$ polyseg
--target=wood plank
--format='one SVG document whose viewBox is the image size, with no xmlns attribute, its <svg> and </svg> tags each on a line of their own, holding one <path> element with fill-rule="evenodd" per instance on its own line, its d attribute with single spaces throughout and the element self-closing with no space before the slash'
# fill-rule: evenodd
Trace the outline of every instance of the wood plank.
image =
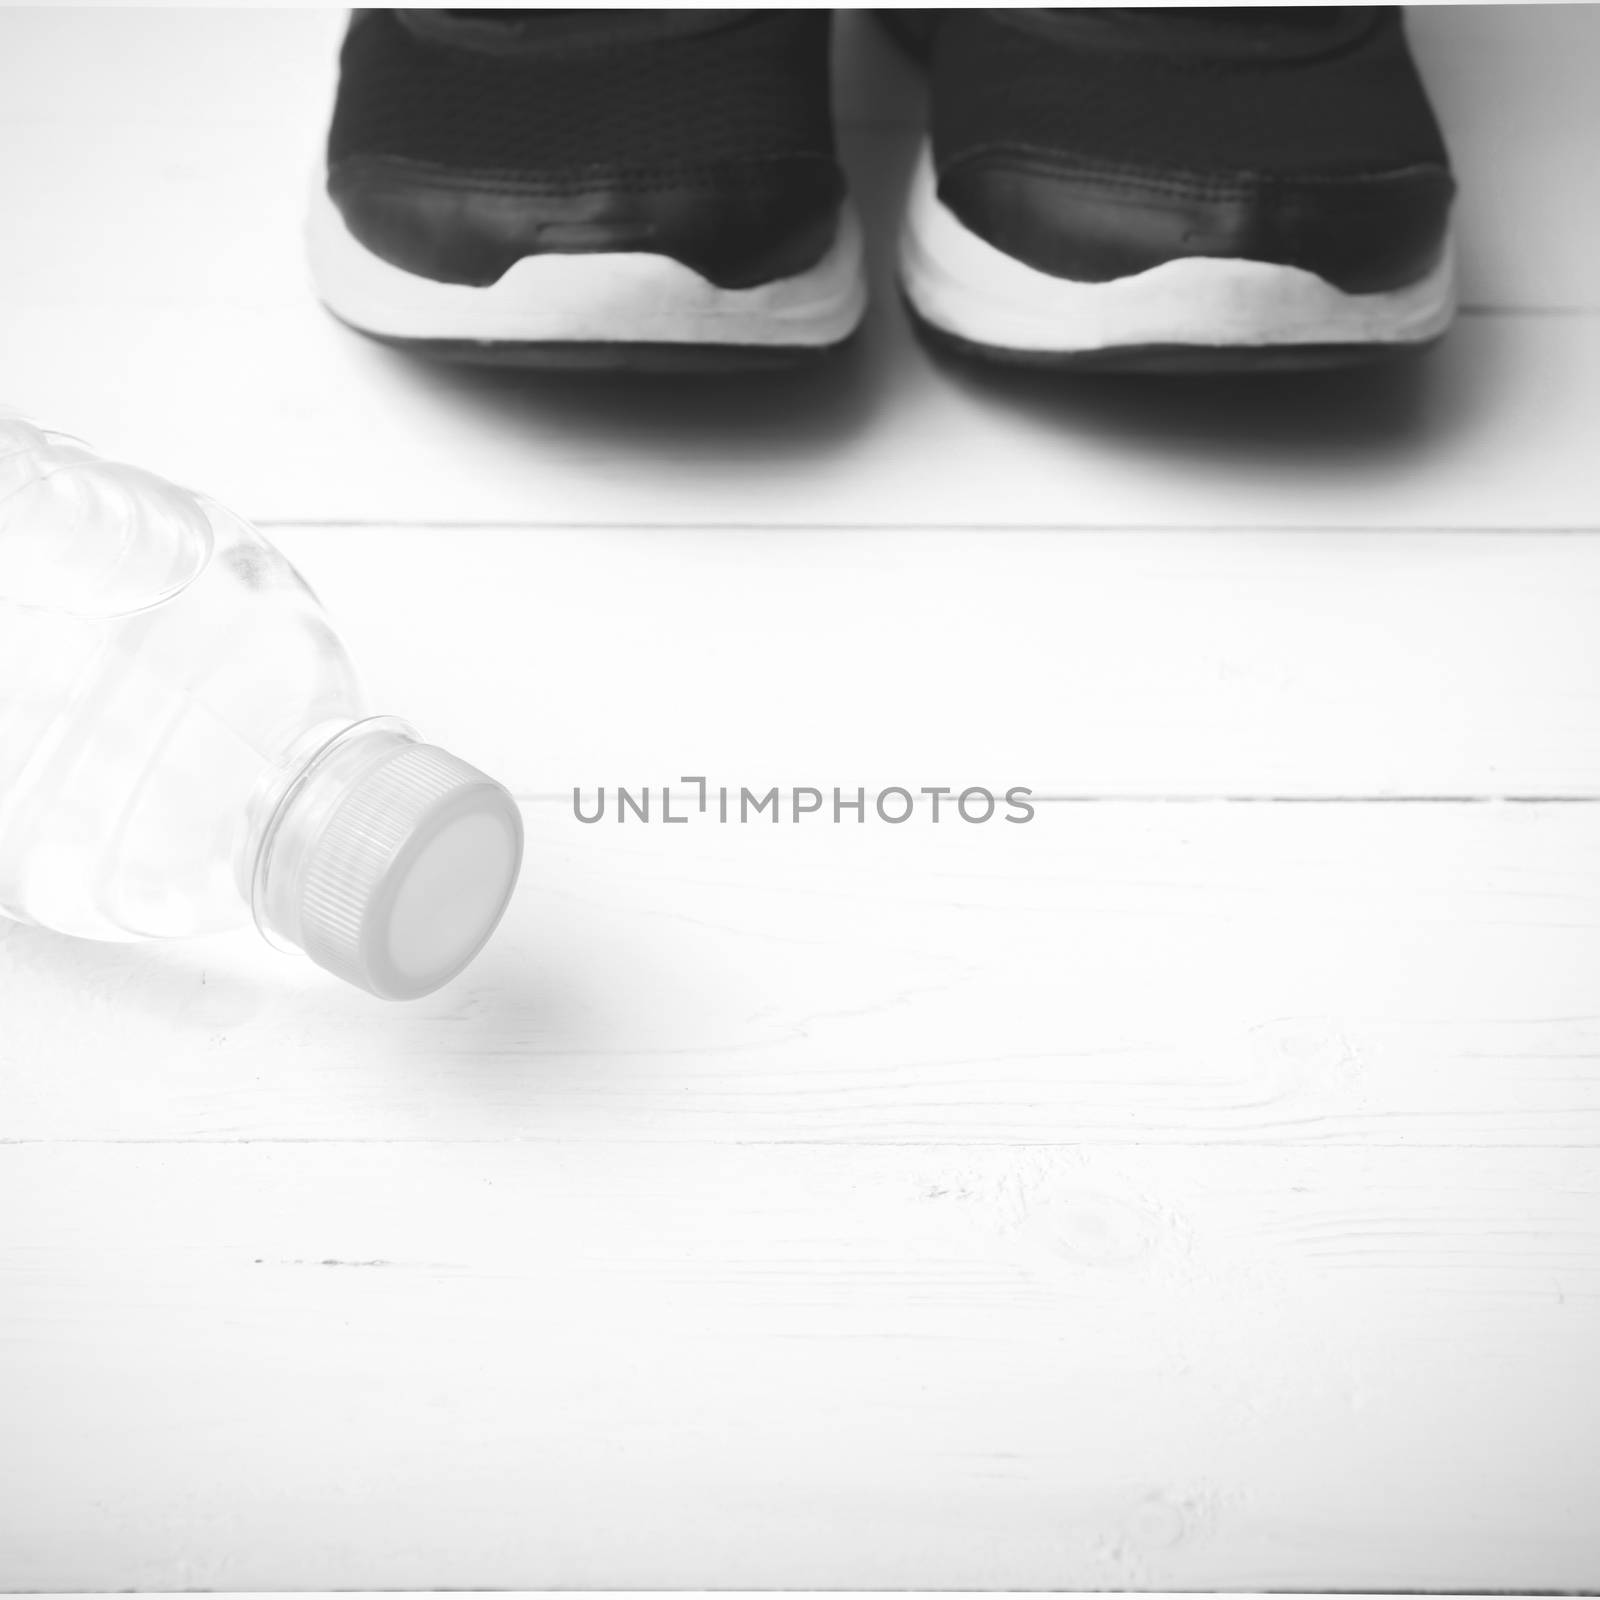
<svg viewBox="0 0 1600 1600">
<path fill-rule="evenodd" d="M 1116 1151 L 418 1147 L 362 1145 L 15 1149 L 0 1152 L 0 1297 L 5 1304 L 0 1562 L 7 1586 L 49 1588 L 1117 1587 L 1591 1590 L 1600 1579 L 1595 1341 L 1600 1335 L 1600 1192 L 1588 1152 Z"/>
<path fill-rule="evenodd" d="M 335 326 L 306 298 L 285 306 L 40 306 L 0 333 L 10 403 L 269 521 L 572 524 L 1171 527 L 1600 527 L 1600 482 L 1590 468 L 1588 419 L 1600 408 L 1600 316 L 1468 316 L 1441 350 L 1411 366 L 1275 381 L 1054 383 L 1042 376 L 938 368 L 906 334 L 890 301 L 857 353 L 810 375 L 698 386 L 527 377 L 419 364 Z"/>
<path fill-rule="evenodd" d="M 932 366 L 906 337 L 885 268 L 919 90 L 858 18 L 841 66 L 851 162 L 878 227 L 879 310 L 864 347 L 836 374 L 734 390 L 528 383 L 418 370 L 333 328 L 307 299 L 297 228 L 343 18 L 338 12 L 0 11 L 0 106 L 10 203 L 40 245 L 0 256 L 0 385 L 13 400 L 263 515 L 333 608 L 379 699 L 509 779 L 527 799 L 529 868 L 506 928 L 464 980 L 417 1006 L 380 1006 L 243 936 L 156 949 L 95 946 L 0 926 L 0 1588 L 707 1587 L 1593 1589 L 1600 1585 L 1594 1360 L 1600 1301 L 1599 807 L 1596 759 L 1596 540 L 1600 511 L 1588 426 L 1600 405 L 1599 212 L 1583 210 L 1600 8 L 1440 8 L 1411 22 L 1461 163 L 1470 315 L 1441 356 L 1411 373 L 1264 388 L 1012 385 Z M 580 826 L 558 796 L 570 782 L 656 785 L 695 770 L 737 785 L 986 783 L 1148 799 L 1044 804 L 1032 824 Z M 1257 804 L 1211 797 L 1444 795 L 1545 803 Z"/>
<path fill-rule="evenodd" d="M 1497 314 L 1468 317 L 1438 356 L 1404 371 L 1260 384 L 1064 383 L 934 365 L 909 337 L 891 283 L 892 229 L 916 132 L 895 116 L 861 119 L 848 138 L 864 206 L 873 217 L 879 307 L 861 349 L 830 372 L 732 386 L 531 380 L 421 366 L 338 328 L 310 299 L 301 255 L 300 219 L 321 136 L 337 28 L 326 14 L 97 13 L 86 45 L 87 12 L 0 12 L 0 99 L 19 158 L 8 176 L 14 206 L 49 245 L 0 258 L 0 375 L 9 401 L 127 456 L 208 488 L 249 515 L 281 520 L 1079 525 L 1600 526 L 1600 485 L 1590 470 L 1588 421 L 1600 404 L 1600 315 L 1557 313 L 1594 306 L 1592 215 L 1565 202 L 1571 166 L 1589 146 L 1572 129 L 1592 99 L 1563 88 L 1582 69 L 1597 8 L 1484 8 L 1440 31 L 1478 65 L 1459 70 L 1461 101 L 1486 108 L 1465 146 L 1502 162 L 1482 179 L 1467 260 L 1501 261 L 1527 278 L 1469 286 L 1468 298 Z M 1554 89 L 1532 95 L 1551 62 Z M 183 135 L 198 116 L 207 138 Z"/>
<path fill-rule="evenodd" d="M 695 772 L 738 785 L 1025 784 L 1042 793 L 1135 795 L 1600 795 L 1600 539 L 1551 535 L 1228 531 L 1041 533 L 749 528 L 719 530 L 292 528 L 270 530 L 331 610 L 379 708 L 397 711 L 531 796 L 615 784 L 659 786 Z"/>
<path fill-rule="evenodd" d="M 554 804 L 526 807 L 530 843 L 521 891 L 493 944 L 457 984 L 410 1006 L 379 1003 L 263 946 L 253 933 L 152 949 L 78 942 L 11 925 L 0 931 L 0 1128 L 8 1140 L 397 1140 L 859 1143 L 1584 1147 L 1600 1144 L 1600 806 L 1043 805 L 1030 825 L 851 822 L 585 826 Z"/>
</svg>

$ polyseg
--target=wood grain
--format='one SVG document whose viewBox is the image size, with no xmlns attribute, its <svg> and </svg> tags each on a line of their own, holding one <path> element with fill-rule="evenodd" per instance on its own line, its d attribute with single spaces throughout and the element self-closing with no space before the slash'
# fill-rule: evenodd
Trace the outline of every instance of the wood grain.
<svg viewBox="0 0 1600 1600">
<path fill-rule="evenodd" d="M 812 1148 L 388 1146 L 14 1148 L 0 1152 L 0 1297 L 6 1305 L 0 1403 L 28 1455 L 0 1500 L 0 1548 L 9 1585 L 70 1588 L 609 1587 L 1255 1587 L 1446 1588 L 1585 1589 L 1600 1564 L 1593 1345 L 1600 1334 L 1600 1197 L 1589 1152 L 854 1150 Z"/>
<path fill-rule="evenodd" d="M 271 530 L 334 615 L 378 707 L 398 712 L 527 795 L 566 794 L 573 785 L 662 785 L 696 772 L 735 786 L 1027 785 L 1044 794 L 1174 796 L 1600 796 L 1600 538 L 1507 531 L 1464 537 L 1394 527 L 1371 531 L 972 532 L 746 526 L 726 529 L 299 528 Z"/>
<path fill-rule="evenodd" d="M 521 892 L 493 945 L 454 986 L 411 1006 L 381 1004 L 265 947 L 253 934 L 153 949 L 92 945 L 14 927 L 0 933 L 0 977 L 9 1028 L 0 1046 L 0 1126 L 12 1140 L 396 1140 L 1126 1144 L 1591 1147 L 1600 1141 L 1600 806 L 1043 805 L 1028 826 L 805 824 L 583 825 L 555 804 L 526 807 L 530 841 Z"/>
<path fill-rule="evenodd" d="M 529 827 L 525 881 L 499 936 L 459 983 L 414 1006 L 382 1005 L 242 935 L 162 948 L 93 945 L 0 924 L 0 1590 L 794 1587 L 1593 1591 L 1599 1586 L 1600 1090 L 1600 500 L 1592 428 L 1600 409 L 1600 209 L 1591 205 L 1600 6 L 1417 8 L 1409 23 L 1458 162 L 1466 314 L 1444 348 L 1411 369 L 1261 385 L 1040 384 L 935 363 L 911 340 L 892 288 L 893 229 L 922 119 L 919 79 L 861 16 L 843 22 L 837 98 L 853 185 L 869 218 L 877 305 L 861 347 L 826 373 L 735 388 L 545 382 L 416 366 L 333 325 L 306 286 L 299 221 L 324 129 L 343 11 L 21 8 L 0 12 L 0 176 L 21 235 L 0 252 L 0 397 L 261 517 L 330 606 L 379 703 L 514 785 Z M 1023 784 L 1047 795 L 1031 824 L 578 824 L 568 789 L 673 784 L 692 774 L 749 787 Z"/>
</svg>

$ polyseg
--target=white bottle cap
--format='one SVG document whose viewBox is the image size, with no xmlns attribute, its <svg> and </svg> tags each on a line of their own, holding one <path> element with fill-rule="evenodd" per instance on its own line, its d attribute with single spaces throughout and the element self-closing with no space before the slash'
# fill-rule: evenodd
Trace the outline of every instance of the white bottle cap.
<svg viewBox="0 0 1600 1600">
<path fill-rule="evenodd" d="M 483 947 L 506 909 L 520 869 L 523 843 L 521 816 L 510 793 L 484 773 L 435 746 L 411 742 L 361 773 L 304 844 L 293 891 L 299 944 L 310 958 L 336 975 L 385 999 L 411 999 L 430 993 L 460 973 Z"/>
</svg>

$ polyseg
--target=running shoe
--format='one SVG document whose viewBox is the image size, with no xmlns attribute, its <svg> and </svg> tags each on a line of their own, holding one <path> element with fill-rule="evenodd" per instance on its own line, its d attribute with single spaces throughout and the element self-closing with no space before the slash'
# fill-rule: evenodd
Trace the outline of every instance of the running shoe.
<svg viewBox="0 0 1600 1600">
<path fill-rule="evenodd" d="M 1450 215 L 1455 186 L 1441 132 L 1410 53 L 1398 7 L 958 11 L 884 18 L 905 43 L 925 45 L 930 79 L 931 130 L 916 171 L 901 235 L 900 282 L 916 320 L 933 339 L 991 359 L 1027 364 L 1160 371 L 1344 365 L 1426 345 L 1444 333 L 1455 310 Z"/>
<path fill-rule="evenodd" d="M 670 367 L 766 365 L 834 348 L 851 336 L 866 308 L 861 240 L 833 143 L 829 78 L 830 18 L 826 12 L 369 10 L 354 13 L 343 43 L 323 181 L 316 185 L 308 233 L 313 279 L 320 298 L 339 319 L 378 338 L 450 357 L 533 366 Z"/>
</svg>

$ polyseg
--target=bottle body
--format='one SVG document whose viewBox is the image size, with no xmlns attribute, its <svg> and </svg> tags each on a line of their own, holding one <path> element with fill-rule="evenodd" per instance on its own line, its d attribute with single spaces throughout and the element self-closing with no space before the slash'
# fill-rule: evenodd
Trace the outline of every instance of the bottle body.
<svg viewBox="0 0 1600 1600">
<path fill-rule="evenodd" d="M 245 522 L 202 499 L 212 545 L 203 565 L 177 594 L 128 614 L 102 616 L 0 605 L 0 911 L 66 933 L 103 939 L 178 937 L 214 931 L 248 922 L 251 836 L 274 773 L 361 716 L 364 709 L 353 669 L 310 592 L 288 562 Z"/>
<path fill-rule="evenodd" d="M 384 998 L 412 998 L 435 989 L 472 960 L 504 913 L 520 868 L 523 830 L 515 801 L 501 785 L 393 718 L 367 716 L 352 664 L 306 583 L 260 532 L 216 503 L 133 467 L 101 459 L 79 441 L 0 414 L 0 914 L 67 934 L 109 940 L 172 938 L 213 932 L 253 921 L 275 946 L 300 949 L 330 972 Z"/>
</svg>

